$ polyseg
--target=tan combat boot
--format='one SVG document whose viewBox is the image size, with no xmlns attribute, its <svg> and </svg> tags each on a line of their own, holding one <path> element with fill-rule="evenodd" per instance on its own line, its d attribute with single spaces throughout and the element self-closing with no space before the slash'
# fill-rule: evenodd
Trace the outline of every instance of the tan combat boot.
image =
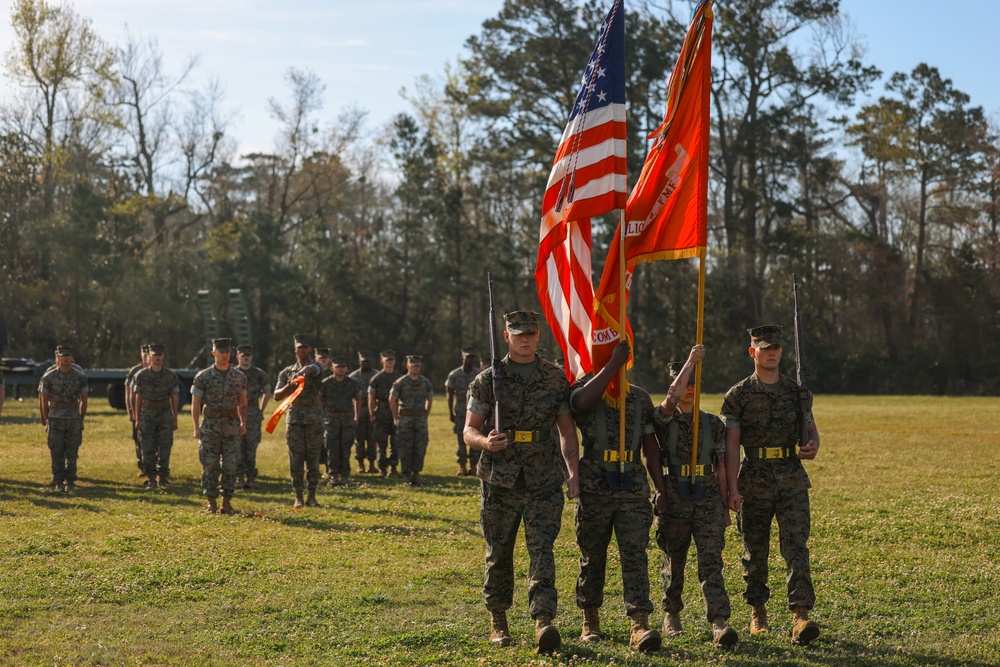
<svg viewBox="0 0 1000 667">
<path fill-rule="evenodd" d="M 818 625 L 815 621 L 809 620 L 808 615 L 808 608 L 801 606 L 797 606 L 792 608 L 793 614 L 792 643 L 796 645 L 807 645 L 818 637 L 820 633 Z"/>
<path fill-rule="evenodd" d="M 599 608 L 588 608 L 584 610 L 584 618 L 580 641 L 584 643 L 595 643 L 601 641 L 600 628 Z"/>
<path fill-rule="evenodd" d="M 502 646 L 509 646 L 513 643 L 510 634 L 506 614 L 503 610 L 498 612 L 491 612 L 491 621 L 490 642 L 495 645 Z"/>
<path fill-rule="evenodd" d="M 244 489 L 248 489 L 248 490 L 256 488 L 256 476 L 248 476 L 244 485 Z"/>
<path fill-rule="evenodd" d="M 767 634 L 769 631 L 766 608 L 764 605 L 752 606 L 751 614 L 750 635 Z"/>
<path fill-rule="evenodd" d="M 537 654 L 542 654 L 549 653 L 559 648 L 561 644 L 561 638 L 559 632 L 555 627 L 551 625 L 551 618 L 547 615 L 541 614 L 536 617 L 535 648 Z"/>
<path fill-rule="evenodd" d="M 649 612 L 645 610 L 637 610 L 628 615 L 631 619 L 630 638 L 630 649 L 642 652 L 651 652 L 659 650 L 661 643 L 661 636 L 659 632 L 648 627 L 648 622 Z"/>
<path fill-rule="evenodd" d="M 295 496 L 296 498 L 292 508 L 300 508 L 304 506 L 303 493 L 300 489 L 299 491 L 295 491 Z"/>
<path fill-rule="evenodd" d="M 421 486 L 422 482 L 420 478 L 419 473 L 413 471 L 410 481 L 410 486 Z"/>
<path fill-rule="evenodd" d="M 231 496 L 223 496 L 223 500 L 222 505 L 220 512 L 225 515 L 231 516 L 236 514 L 236 510 L 232 507 L 231 502 Z"/>
<path fill-rule="evenodd" d="M 358 465 L 358 474 L 366 474 L 366 470 L 365 466 L 364 461 L 360 461 Z"/>
<path fill-rule="evenodd" d="M 158 476 L 158 480 L 157 485 L 159 489 L 164 490 L 168 490 L 168 476 L 162 474 Z"/>
<path fill-rule="evenodd" d="M 234 489 L 239 490 L 243 488 L 244 482 L 244 475 L 236 475 L 234 481 Z"/>
<path fill-rule="evenodd" d="M 713 643 L 718 647 L 728 649 L 734 646 L 739 640 L 738 633 L 732 628 L 727 625 L 726 619 L 719 617 L 713 621 Z"/>
<path fill-rule="evenodd" d="M 683 632 L 680 615 L 681 614 L 674 612 L 667 612 L 664 617 L 662 625 L 662 633 L 669 636 L 680 636 Z"/>
<path fill-rule="evenodd" d="M 310 490 L 305 503 L 307 507 L 321 507 L 316 498 L 315 490 Z"/>
<path fill-rule="evenodd" d="M 76 488 L 75 483 L 67 480 L 64 485 L 64 488 L 66 492 L 75 492 Z"/>
<path fill-rule="evenodd" d="M 468 470 L 467 466 L 465 462 L 458 463 L 459 464 L 456 476 L 464 476 L 468 475 Z"/>
<path fill-rule="evenodd" d="M 217 502 L 215 497 L 208 497 L 207 502 L 206 513 L 214 514 L 218 512 L 218 507 Z"/>
<path fill-rule="evenodd" d="M 142 485 L 144 489 L 153 489 L 157 487 L 156 483 L 155 476 L 151 475 L 144 475 Z"/>
<path fill-rule="evenodd" d="M 399 473 L 397 471 L 396 466 L 390 466 L 390 470 L 389 475 L 394 478 L 399 477 Z"/>
</svg>

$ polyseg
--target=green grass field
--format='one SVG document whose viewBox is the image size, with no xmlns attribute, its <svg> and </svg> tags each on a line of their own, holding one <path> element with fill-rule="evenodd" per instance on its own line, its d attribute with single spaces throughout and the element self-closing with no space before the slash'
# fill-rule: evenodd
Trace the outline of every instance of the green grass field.
<svg viewBox="0 0 1000 667">
<path fill-rule="evenodd" d="M 294 510 L 282 433 L 264 437 L 259 456 L 263 485 L 235 497 L 238 517 L 204 515 L 199 488 L 200 473 L 189 413 L 183 413 L 173 452 L 174 484 L 168 493 L 139 488 L 127 419 L 94 398 L 80 454 L 78 493 L 48 492 L 49 457 L 34 401 L 7 401 L 0 426 L 0 665 L 667 665 L 717 662 L 732 665 L 998 665 L 1000 656 L 997 603 L 1000 599 L 1000 434 L 992 427 L 1000 406 L 997 398 L 817 397 L 815 410 L 823 441 L 818 460 L 806 464 L 813 483 L 812 570 L 819 600 L 813 616 L 822 625 L 822 638 L 806 649 L 789 645 L 790 618 L 784 610 L 784 567 L 772 540 L 772 633 L 764 639 L 747 636 L 748 609 L 742 602 L 738 535 L 728 533 L 725 572 L 741 642 L 731 654 L 713 650 L 691 556 L 688 569 L 684 636 L 650 657 L 629 653 L 616 553 L 612 557 L 603 621 L 610 640 L 592 647 L 577 642 L 582 616 L 573 601 L 577 562 L 571 503 L 567 503 L 556 551 L 563 648 L 557 655 L 540 658 L 532 653 L 533 628 L 526 609 L 527 554 L 519 543 L 515 605 L 510 614 L 515 646 L 502 650 L 487 643 L 488 621 L 481 599 L 484 546 L 478 527 L 478 487 L 475 479 L 454 477 L 453 438 L 441 398 L 435 406 L 424 486 L 416 491 L 390 480 L 354 475 L 350 487 L 320 491 L 321 509 Z M 659 553 L 650 541 L 652 597 L 659 608 Z M 703 405 L 715 411 L 721 397 L 705 396 Z"/>
</svg>

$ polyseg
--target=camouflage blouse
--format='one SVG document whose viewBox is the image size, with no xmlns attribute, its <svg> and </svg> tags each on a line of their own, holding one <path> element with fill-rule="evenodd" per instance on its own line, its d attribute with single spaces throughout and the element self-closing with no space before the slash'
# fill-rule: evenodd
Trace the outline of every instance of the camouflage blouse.
<svg viewBox="0 0 1000 667">
<path fill-rule="evenodd" d="M 537 434 L 538 440 L 530 442 L 509 442 L 506 448 L 498 452 L 484 451 L 480 459 L 479 476 L 484 482 L 512 489 L 522 475 L 528 490 L 550 485 L 561 485 L 566 476 L 559 440 L 554 434 L 557 416 L 569 413 L 568 394 L 569 386 L 564 370 L 536 356 L 534 369 L 526 380 L 507 355 L 500 363 L 500 379 L 501 388 L 500 405 L 505 428 L 509 431 L 531 431 Z M 487 423 L 491 421 L 494 407 L 493 368 L 490 367 L 478 375 L 470 387 L 468 410 L 486 417 Z"/>
<path fill-rule="evenodd" d="M 89 391 L 86 374 L 76 366 L 64 373 L 60 371 L 57 366 L 53 366 L 45 372 L 40 380 L 38 389 L 39 393 L 47 395 L 52 402 L 76 405 L 79 397 Z M 48 409 L 48 419 L 79 419 L 80 415 L 78 407 L 68 408 Z"/>
</svg>

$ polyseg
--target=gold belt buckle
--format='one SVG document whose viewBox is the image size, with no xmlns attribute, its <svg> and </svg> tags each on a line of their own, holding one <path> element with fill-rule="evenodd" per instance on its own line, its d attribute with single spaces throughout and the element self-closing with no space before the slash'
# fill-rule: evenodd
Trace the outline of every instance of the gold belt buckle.
<svg viewBox="0 0 1000 667">
<path fill-rule="evenodd" d="M 528 443 L 533 442 L 533 431 L 514 431 L 514 436 L 513 440 L 517 443 Z"/>
<path fill-rule="evenodd" d="M 784 458 L 783 448 L 778 447 L 768 447 L 764 449 L 764 459 L 779 459 Z"/>
<path fill-rule="evenodd" d="M 681 465 L 681 476 L 684 477 L 692 476 L 691 470 L 691 466 L 687 464 Z M 694 469 L 694 476 L 704 476 L 704 465 L 697 465 Z"/>
<path fill-rule="evenodd" d="M 619 462 L 618 451 L 616 450 L 604 450 L 604 462 Z M 633 458 L 633 451 L 625 451 L 624 462 L 632 462 Z"/>
</svg>

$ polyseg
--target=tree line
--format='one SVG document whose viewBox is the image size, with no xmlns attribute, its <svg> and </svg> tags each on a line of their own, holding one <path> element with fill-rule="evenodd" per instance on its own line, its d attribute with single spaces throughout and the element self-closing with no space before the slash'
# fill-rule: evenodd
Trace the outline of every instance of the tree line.
<svg viewBox="0 0 1000 667">
<path fill-rule="evenodd" d="M 193 90 L 187 80 L 197 61 L 168 74 L 157 41 L 128 35 L 113 46 L 70 6 L 41 0 L 14 0 L 10 17 L 16 35 L 2 62 L 20 94 L 0 112 L 0 305 L 7 320 L 9 354 L 48 359 L 56 342 L 73 341 L 85 366 L 121 366 L 133 361 L 139 343 L 154 339 L 167 345 L 172 365 L 203 362 L 196 291 L 210 289 L 225 319 L 227 290 L 240 287 L 249 300 L 258 362 L 271 367 L 291 359 L 291 334 L 310 331 L 340 354 L 393 347 L 399 354 L 420 353 L 436 386 L 469 344 L 489 354 L 485 270 L 493 272 L 498 310 L 537 308 L 534 281 L 541 194 L 606 3 L 598 0 L 510 0 L 467 41 L 456 62 L 415 82 L 405 96 L 406 110 L 385 127 L 370 127 L 363 110 L 324 111 L 324 84 L 310 70 L 289 69 L 285 98 L 269 100 L 275 139 L 273 152 L 241 154 L 219 84 Z M 835 0 L 735 0 L 716 6 L 713 65 L 709 267 L 706 287 L 705 390 L 721 390 L 750 371 L 745 328 L 763 323 L 784 324 L 791 359 L 791 273 L 799 274 L 810 378 L 817 392 L 994 394 L 1000 391 L 1000 140 L 985 112 L 930 63 L 907 72 L 884 73 L 866 60 Z M 666 362 L 684 358 L 695 336 L 697 268 L 693 260 L 645 264 L 636 271 L 629 313 L 636 335 L 635 381 L 657 391 L 666 386 Z M 628 174 L 638 175 L 648 145 L 645 137 L 662 119 L 666 86 L 688 18 L 640 0 L 627 6 Z M 617 219 L 594 221 L 595 283 Z M 542 338 L 548 357 L 557 357 L 551 338 Z"/>
</svg>

